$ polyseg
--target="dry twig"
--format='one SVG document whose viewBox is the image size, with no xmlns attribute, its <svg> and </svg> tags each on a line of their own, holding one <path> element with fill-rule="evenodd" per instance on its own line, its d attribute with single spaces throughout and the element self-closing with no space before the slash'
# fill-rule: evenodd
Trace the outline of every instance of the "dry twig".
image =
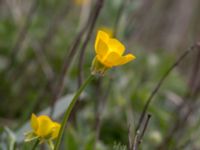
<svg viewBox="0 0 200 150">
<path fill-rule="evenodd" d="M 158 91 L 165 80 L 174 68 L 179 65 L 179 64 L 189 53 L 195 49 L 196 45 L 194 45 L 192 46 L 181 55 L 172 65 L 161 78 L 160 80 L 152 92 L 147 100 L 141 115 L 137 126 L 136 127 L 136 131 L 139 130 L 144 119 L 144 117 L 151 102 L 154 97 Z"/>
<path fill-rule="evenodd" d="M 98 0 L 94 8 L 94 11 L 92 11 L 94 15 L 92 16 L 91 20 L 93 20 L 90 25 L 90 27 L 82 46 L 81 49 L 79 57 L 78 67 L 79 65 L 78 76 L 79 76 L 78 79 L 78 86 L 80 87 L 83 81 L 83 67 L 85 56 L 84 58 L 85 51 L 89 41 L 90 41 L 91 37 L 96 21 L 96 20 L 99 15 L 100 11 L 103 6 L 104 0 Z"/>
<path fill-rule="evenodd" d="M 165 137 L 163 141 L 158 147 L 158 149 L 163 149 L 163 148 L 167 149 L 168 146 L 171 141 L 172 137 L 174 137 L 176 133 L 177 133 L 187 125 L 187 121 L 190 116 L 195 112 L 198 107 L 195 102 L 196 102 L 199 94 L 199 90 L 200 84 L 199 76 L 200 70 L 199 72 L 200 58 L 200 46 L 197 44 L 194 46 L 199 50 L 196 58 L 195 61 L 191 76 L 190 81 L 190 88 L 183 99 L 184 99 L 183 103 L 179 106 L 178 106 L 174 112 L 174 114 L 180 114 L 180 111 L 182 114 L 182 110 L 186 107 L 187 109 L 186 114 L 185 112 L 183 117 L 183 115 L 179 115 L 179 118 L 175 121 L 174 121 L 172 129 L 168 132 L 169 134 Z"/>
<path fill-rule="evenodd" d="M 144 126 L 141 133 L 140 133 L 139 129 L 136 133 L 136 135 L 134 139 L 133 150 L 137 150 L 142 141 L 143 138 L 148 125 L 150 120 L 151 116 L 150 114 L 147 114 L 146 121 L 145 119 Z"/>
<path fill-rule="evenodd" d="M 21 48 L 21 46 L 25 39 L 28 32 L 28 29 L 30 25 L 36 11 L 38 6 L 38 0 L 34 0 L 32 3 L 32 4 L 28 13 L 25 21 L 24 24 L 21 29 L 17 37 L 17 39 L 12 49 L 11 50 L 11 61 L 8 65 L 8 69 L 7 67 L 8 70 L 11 66 L 12 68 L 12 66 L 15 61 L 17 54 Z"/>
<path fill-rule="evenodd" d="M 57 81 L 56 87 L 53 93 L 52 104 L 52 109 L 51 114 L 53 113 L 54 109 L 54 104 L 56 101 L 60 96 L 63 91 L 64 85 L 64 81 L 66 73 L 67 74 L 69 67 L 70 66 L 80 44 L 82 38 L 84 34 L 87 31 L 88 27 L 91 34 L 93 30 L 93 29 L 99 14 L 100 9 L 102 6 L 101 2 L 102 3 L 105 1 L 103 0 L 98 0 L 95 7 L 97 9 L 94 9 L 91 13 L 90 17 L 89 17 L 87 22 L 86 24 L 80 32 L 79 32 L 71 46 L 69 50 L 69 52 L 65 57 L 63 64 L 62 70 L 59 77 Z M 90 40 L 90 35 L 88 35 L 88 37 L 86 41 L 84 42 L 83 49 L 87 46 L 88 42 L 89 38 Z M 95 16 L 97 17 L 94 17 Z"/>
</svg>

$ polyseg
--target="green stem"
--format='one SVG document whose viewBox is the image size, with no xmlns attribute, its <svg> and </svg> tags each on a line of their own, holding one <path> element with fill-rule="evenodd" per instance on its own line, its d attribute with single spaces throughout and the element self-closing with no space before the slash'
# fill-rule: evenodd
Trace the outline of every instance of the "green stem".
<svg viewBox="0 0 200 150">
<path fill-rule="evenodd" d="M 59 148 L 61 141 L 64 131 L 66 124 L 68 120 L 70 114 L 78 98 L 87 85 L 89 84 L 92 79 L 94 79 L 94 76 L 92 75 L 90 75 L 84 83 L 83 83 L 74 96 L 71 102 L 64 115 L 64 117 L 62 122 L 61 127 L 56 143 L 54 150 L 59 150 Z"/>
<path fill-rule="evenodd" d="M 35 150 L 39 143 L 39 139 L 37 139 L 37 140 L 34 145 L 33 144 L 32 150 Z"/>
</svg>

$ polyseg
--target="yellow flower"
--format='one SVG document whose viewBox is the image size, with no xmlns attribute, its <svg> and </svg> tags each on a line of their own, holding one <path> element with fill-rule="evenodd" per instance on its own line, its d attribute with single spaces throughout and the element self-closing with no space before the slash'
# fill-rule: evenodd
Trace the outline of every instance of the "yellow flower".
<svg viewBox="0 0 200 150">
<path fill-rule="evenodd" d="M 44 115 L 38 116 L 38 117 L 34 114 L 32 114 L 30 123 L 31 125 L 32 131 L 25 133 L 25 142 L 28 142 L 37 139 L 42 143 L 46 141 L 50 148 L 51 149 L 53 150 L 54 148 L 53 139 L 57 138 L 60 130 L 61 125 L 58 123 L 51 120 L 48 116 Z"/>
<path fill-rule="evenodd" d="M 113 67 L 122 65 L 127 63 L 132 60 L 136 58 L 134 55 L 130 54 L 123 56 L 123 54 L 125 50 L 125 46 L 118 40 L 114 38 L 111 38 L 106 32 L 99 30 L 96 37 L 95 46 L 96 56 L 93 62 L 92 67 L 92 73 L 95 74 L 97 73 L 102 75 L 108 69 Z"/>
<path fill-rule="evenodd" d="M 60 128 L 60 124 L 57 123 L 52 121 L 48 116 L 42 115 L 38 117 L 36 115 L 32 114 L 31 119 L 31 126 L 35 135 L 41 138 L 48 138 L 55 139 L 58 135 Z"/>
<path fill-rule="evenodd" d="M 98 29 L 104 32 L 109 35 L 110 38 L 113 37 L 114 32 L 113 29 L 105 26 L 103 26 Z"/>
</svg>

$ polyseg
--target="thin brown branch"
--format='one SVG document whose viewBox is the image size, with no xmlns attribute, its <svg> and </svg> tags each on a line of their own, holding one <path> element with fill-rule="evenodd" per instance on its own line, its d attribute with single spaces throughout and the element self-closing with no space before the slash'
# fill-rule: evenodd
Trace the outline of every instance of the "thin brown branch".
<svg viewBox="0 0 200 150">
<path fill-rule="evenodd" d="M 200 54 L 200 48 L 198 44 L 196 46 L 197 50 L 198 48 L 198 53 L 194 63 L 192 72 L 190 80 L 190 85 L 191 89 L 189 89 L 184 98 L 183 97 L 184 101 L 179 107 L 177 107 L 174 113 L 175 114 L 179 113 L 177 114 L 183 113 L 183 111 L 186 107 L 187 112 L 183 115 L 179 115 L 177 120 L 174 121 L 173 126 L 166 136 L 163 141 L 158 147 L 158 149 L 167 148 L 172 138 L 173 137 L 187 125 L 187 121 L 191 114 L 195 114 L 194 113 L 198 107 L 197 106 L 195 102 L 197 101 L 199 93 L 198 86 L 199 84 L 200 86 L 199 75 L 200 71 L 199 70 L 199 66 L 200 60 L 199 62 Z"/>
<path fill-rule="evenodd" d="M 93 14 L 94 14 L 91 19 L 94 20 L 91 23 L 90 28 L 86 36 L 86 38 L 81 48 L 79 59 L 78 66 L 79 66 L 78 75 L 79 75 L 78 80 L 79 78 L 78 82 L 78 86 L 80 87 L 82 83 L 83 79 L 83 66 L 85 58 L 85 54 L 86 48 L 88 44 L 89 40 L 90 41 L 92 34 L 96 21 L 96 20 L 98 17 L 100 13 L 100 11 L 103 6 L 104 0 L 98 0 L 94 8 L 94 10 Z"/>
<path fill-rule="evenodd" d="M 198 84 L 198 80 L 200 75 L 200 45 L 197 45 L 197 49 L 199 49 L 197 53 L 197 54 L 193 67 L 192 74 L 190 80 L 191 94 L 194 94 L 198 92 L 195 90 L 199 88 L 197 88 Z"/>
<path fill-rule="evenodd" d="M 149 115 L 148 113 L 147 118 L 144 124 L 144 127 L 142 131 L 138 142 L 139 142 L 138 145 L 141 143 L 143 138 L 148 125 L 151 117 L 150 113 Z"/>
<path fill-rule="evenodd" d="M 169 133 L 164 139 L 162 143 L 157 147 L 157 150 L 166 150 L 168 149 L 170 144 L 169 144 L 175 136 L 179 131 L 183 131 L 184 127 L 186 127 L 189 117 L 196 112 L 199 107 L 200 106 L 196 105 L 196 103 L 190 103 L 189 109 L 188 110 L 185 115 L 181 118 L 180 118 L 175 122 L 173 123 L 174 125 Z"/>
<path fill-rule="evenodd" d="M 179 110 L 181 113 L 181 110 L 185 108 L 186 105 L 187 107 L 186 106 L 187 110 L 185 114 L 181 116 L 180 114 L 179 118 L 173 123 L 173 126 L 171 130 L 172 131 L 169 131 L 167 135 L 164 139 L 162 143 L 159 145 L 157 149 L 162 150 L 165 148 L 166 150 L 169 145 L 169 144 L 171 141 L 179 131 L 183 131 L 183 130 L 188 124 L 189 117 L 197 111 L 199 107 L 199 105 L 194 102 L 197 102 L 199 94 L 200 94 L 198 88 L 196 88 L 194 92 L 187 97 L 187 99 L 184 99 L 184 103 L 185 102 Z M 177 112 L 177 111 L 178 110 L 174 111 Z M 199 84 L 200 86 L 200 83 L 198 83 Z M 185 132 L 180 132 L 183 133 Z"/>
<path fill-rule="evenodd" d="M 67 2 L 60 11 L 56 14 L 51 22 L 51 23 L 41 43 L 40 44 L 36 43 L 33 43 L 32 46 L 34 51 L 36 55 L 36 57 L 44 73 L 48 80 L 49 84 L 51 84 L 51 83 L 54 78 L 54 72 L 50 64 L 49 63 L 45 54 L 44 51 L 49 43 L 51 43 L 51 41 L 56 32 L 56 30 L 60 21 L 63 19 L 70 9 L 69 10 L 70 4 L 71 3 Z M 51 90 L 53 88 L 52 84 L 51 86 Z"/>
<path fill-rule="evenodd" d="M 53 92 L 52 105 L 52 109 L 51 114 L 53 114 L 54 109 L 54 105 L 56 101 L 60 96 L 62 92 L 64 87 L 63 88 L 64 84 L 65 76 L 67 74 L 69 67 L 70 66 L 75 55 L 77 51 L 77 47 L 78 47 L 81 41 L 83 35 L 87 28 L 87 26 L 85 26 L 78 34 L 75 39 L 71 46 L 70 51 L 69 49 L 69 54 L 66 55 L 64 61 L 62 69 L 59 77 L 58 78 L 56 86 L 54 91 Z"/>
<path fill-rule="evenodd" d="M 198 91 L 198 87 L 196 86 L 200 85 L 200 82 L 198 85 L 198 80 L 200 75 L 199 66 L 200 68 L 200 45 L 196 44 L 197 48 L 198 49 L 199 49 L 197 52 L 196 58 L 194 64 L 192 68 L 191 75 L 189 81 L 189 88 L 185 95 L 184 94 L 183 103 L 180 104 L 182 105 L 180 105 L 175 109 L 174 114 L 179 114 L 184 107 L 188 105 L 189 105 L 189 101 L 186 100 L 189 99 L 192 95 L 195 97 L 197 96 L 195 96 L 198 92 L 196 91 Z"/>
<path fill-rule="evenodd" d="M 194 45 L 192 46 L 181 55 L 172 65 L 161 78 L 160 80 L 152 92 L 147 100 L 141 115 L 137 126 L 136 127 L 136 131 L 139 130 L 144 119 L 144 117 L 152 100 L 158 91 L 165 80 L 174 68 L 179 65 L 182 60 L 184 60 L 184 59 L 189 53 L 195 49 L 196 45 Z"/>
<path fill-rule="evenodd" d="M 193 89 L 197 79 L 200 65 L 200 50 L 199 50 L 194 64 L 193 67 L 191 76 L 190 81 L 190 85 L 192 88 Z"/>
<path fill-rule="evenodd" d="M 45 75 L 48 81 L 51 82 L 53 80 L 54 76 L 54 72 L 49 63 L 46 57 L 46 56 L 41 48 L 37 43 L 34 43 L 32 44 L 33 50 L 34 51 L 39 64 L 40 64 L 41 68 L 42 68 L 43 72 Z"/>
<path fill-rule="evenodd" d="M 68 13 L 70 9 L 70 1 L 67 1 L 61 9 L 62 10 L 58 11 L 51 22 L 47 30 L 47 31 L 42 40 L 40 43 L 33 43 L 33 49 L 36 55 L 36 57 L 44 73 L 47 78 L 47 86 L 44 87 L 47 88 L 49 89 L 47 90 L 53 91 L 53 81 L 55 77 L 55 75 L 53 69 L 48 61 L 48 60 L 45 54 L 45 51 L 47 47 L 52 40 L 54 36 L 55 35 L 59 24 Z M 45 88 L 44 91 L 46 91 Z"/>
<path fill-rule="evenodd" d="M 96 21 L 98 17 L 98 15 L 96 17 L 96 18 L 91 16 L 95 15 L 94 14 L 100 14 L 95 12 L 97 11 L 96 10 L 92 11 L 90 16 L 87 21 L 87 22 L 81 31 L 79 32 L 74 41 L 71 45 L 69 52 L 65 57 L 63 64 L 62 70 L 59 77 L 57 81 L 57 84 L 55 89 L 53 93 L 52 104 L 52 109 L 51 114 L 53 113 L 54 109 L 54 104 L 58 98 L 59 98 L 63 91 L 64 85 L 65 75 L 67 74 L 69 67 L 70 66 L 75 55 L 81 42 L 81 40 L 84 34 L 87 30 L 89 28 L 90 28 L 89 31 L 92 31 L 93 29 Z M 98 1 L 96 5 L 99 7 L 101 7 L 101 5 L 99 5 L 99 1 Z M 86 47 L 88 42 L 87 43 L 85 42 L 86 43 L 85 47 Z M 90 25 L 90 23 L 93 24 L 94 24 L 94 25 Z M 100 9 L 96 9 L 99 11 L 100 11 Z M 92 18 L 92 20 L 90 19 Z M 103 0 L 100 0 L 101 1 Z"/>
<path fill-rule="evenodd" d="M 140 134 L 140 131 L 138 129 L 135 134 L 133 146 L 133 150 L 137 150 L 137 149 L 138 145 L 137 147 L 138 143 L 138 139 Z"/>
<path fill-rule="evenodd" d="M 54 73 L 52 68 L 48 62 L 47 58 L 44 52 L 44 49 L 45 51 L 47 44 L 48 46 L 51 42 L 56 32 L 56 30 L 60 21 L 65 17 L 67 13 L 70 9 L 69 10 L 70 4 L 68 0 L 65 5 L 63 7 L 54 17 L 41 43 L 40 44 L 34 43 L 32 45 L 34 51 L 36 55 L 38 61 L 41 66 L 42 69 L 48 80 L 49 84 L 48 83 L 49 87 L 51 85 L 51 90 L 53 87 L 51 84 L 51 83 L 54 77 Z M 33 2 L 29 11 L 29 14 L 27 15 L 27 19 L 19 34 L 16 42 L 14 47 L 13 48 L 13 56 L 16 57 L 14 53 L 18 52 L 20 49 L 21 45 L 25 39 L 28 35 L 28 27 L 29 27 L 35 12 L 36 12 L 37 7 L 38 3 L 37 0 Z M 25 65 L 29 63 L 24 63 Z M 12 59 L 15 60 L 15 59 L 16 58 Z M 10 65 L 12 65 L 11 63 Z M 12 63 L 12 60 L 11 61 Z"/>
<path fill-rule="evenodd" d="M 13 64 L 14 63 L 18 52 L 20 51 L 22 43 L 23 43 L 25 39 L 28 32 L 28 29 L 31 24 L 33 18 L 38 6 L 38 0 L 34 0 L 31 5 L 30 9 L 28 13 L 25 21 L 17 37 L 17 39 L 12 49 L 11 50 L 11 61 L 8 66 L 9 69 Z"/>
<path fill-rule="evenodd" d="M 184 131 L 184 133 L 186 133 L 184 137 L 186 137 L 186 139 L 182 142 L 180 143 L 182 144 L 176 144 L 175 148 L 173 149 L 176 150 L 181 150 L 187 147 L 193 143 L 194 143 L 200 138 L 199 134 L 200 133 L 195 131 L 199 131 L 200 125 L 199 127 L 200 119 L 198 119 L 195 123 L 193 122 L 194 125 L 193 126 L 189 126 L 191 127 L 187 129 L 189 129 L 188 133 L 187 131 Z M 199 103 L 197 104 L 198 106 L 199 108 Z M 183 132 L 183 131 L 182 129 L 181 132 Z M 191 131 L 192 129 L 192 133 Z"/>
<path fill-rule="evenodd" d="M 59 26 L 60 24 L 66 16 L 68 13 L 70 9 L 71 3 L 70 1 L 67 1 L 61 9 L 59 9 L 60 11 L 56 13 L 56 14 L 53 18 L 47 30 L 46 34 L 42 40 L 41 44 L 41 48 L 42 50 L 46 50 L 47 46 L 49 46 L 49 43 L 51 43 L 55 34 L 56 34 L 58 28 L 58 24 Z"/>
<path fill-rule="evenodd" d="M 133 144 L 134 150 L 138 150 L 139 146 L 140 145 L 142 141 L 146 130 L 150 120 L 151 116 L 150 114 L 147 114 L 146 119 L 144 123 L 144 126 L 141 133 L 140 132 L 139 130 L 137 131 L 134 139 L 134 146 Z"/>
</svg>

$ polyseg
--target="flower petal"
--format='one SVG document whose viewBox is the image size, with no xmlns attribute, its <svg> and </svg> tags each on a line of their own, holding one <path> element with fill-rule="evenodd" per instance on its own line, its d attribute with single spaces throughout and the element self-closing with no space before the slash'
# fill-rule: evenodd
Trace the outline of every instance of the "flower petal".
<svg viewBox="0 0 200 150">
<path fill-rule="evenodd" d="M 113 34 L 113 29 L 108 27 L 103 26 L 99 28 L 101 29 L 100 30 L 107 33 L 108 34 L 110 38 L 112 38 L 114 33 Z"/>
<path fill-rule="evenodd" d="M 104 65 L 108 67 L 111 67 L 115 65 L 118 59 L 119 60 L 120 59 L 120 55 L 118 53 L 114 52 L 110 52 L 103 62 Z"/>
<path fill-rule="evenodd" d="M 127 54 L 127 55 L 120 57 L 120 58 L 115 65 L 116 66 L 122 65 L 127 63 L 130 62 L 130 61 L 135 59 L 136 57 L 135 56 L 131 54 Z"/>
<path fill-rule="evenodd" d="M 109 35 L 105 32 L 101 31 L 98 31 L 95 43 L 95 50 L 97 54 L 101 57 L 104 57 L 102 56 L 106 55 L 107 51 L 108 51 L 108 47 L 107 43 L 109 39 Z"/>
<path fill-rule="evenodd" d="M 56 137 L 58 136 L 60 129 L 61 125 L 58 123 L 54 122 L 54 127 L 52 129 L 52 139 L 58 138 Z"/>
<path fill-rule="evenodd" d="M 39 127 L 37 131 L 37 135 L 43 137 L 50 135 L 52 132 L 52 128 L 54 124 L 48 116 L 45 116 L 43 115 L 38 117 Z"/>
<path fill-rule="evenodd" d="M 30 121 L 31 126 L 35 133 L 37 131 L 38 127 L 38 120 L 36 115 L 34 114 L 32 114 L 31 117 L 31 123 Z"/>
<path fill-rule="evenodd" d="M 124 52 L 125 51 L 125 47 L 119 40 L 115 39 L 111 39 L 108 41 L 109 51 L 113 51 L 117 53 L 121 56 Z"/>
</svg>

